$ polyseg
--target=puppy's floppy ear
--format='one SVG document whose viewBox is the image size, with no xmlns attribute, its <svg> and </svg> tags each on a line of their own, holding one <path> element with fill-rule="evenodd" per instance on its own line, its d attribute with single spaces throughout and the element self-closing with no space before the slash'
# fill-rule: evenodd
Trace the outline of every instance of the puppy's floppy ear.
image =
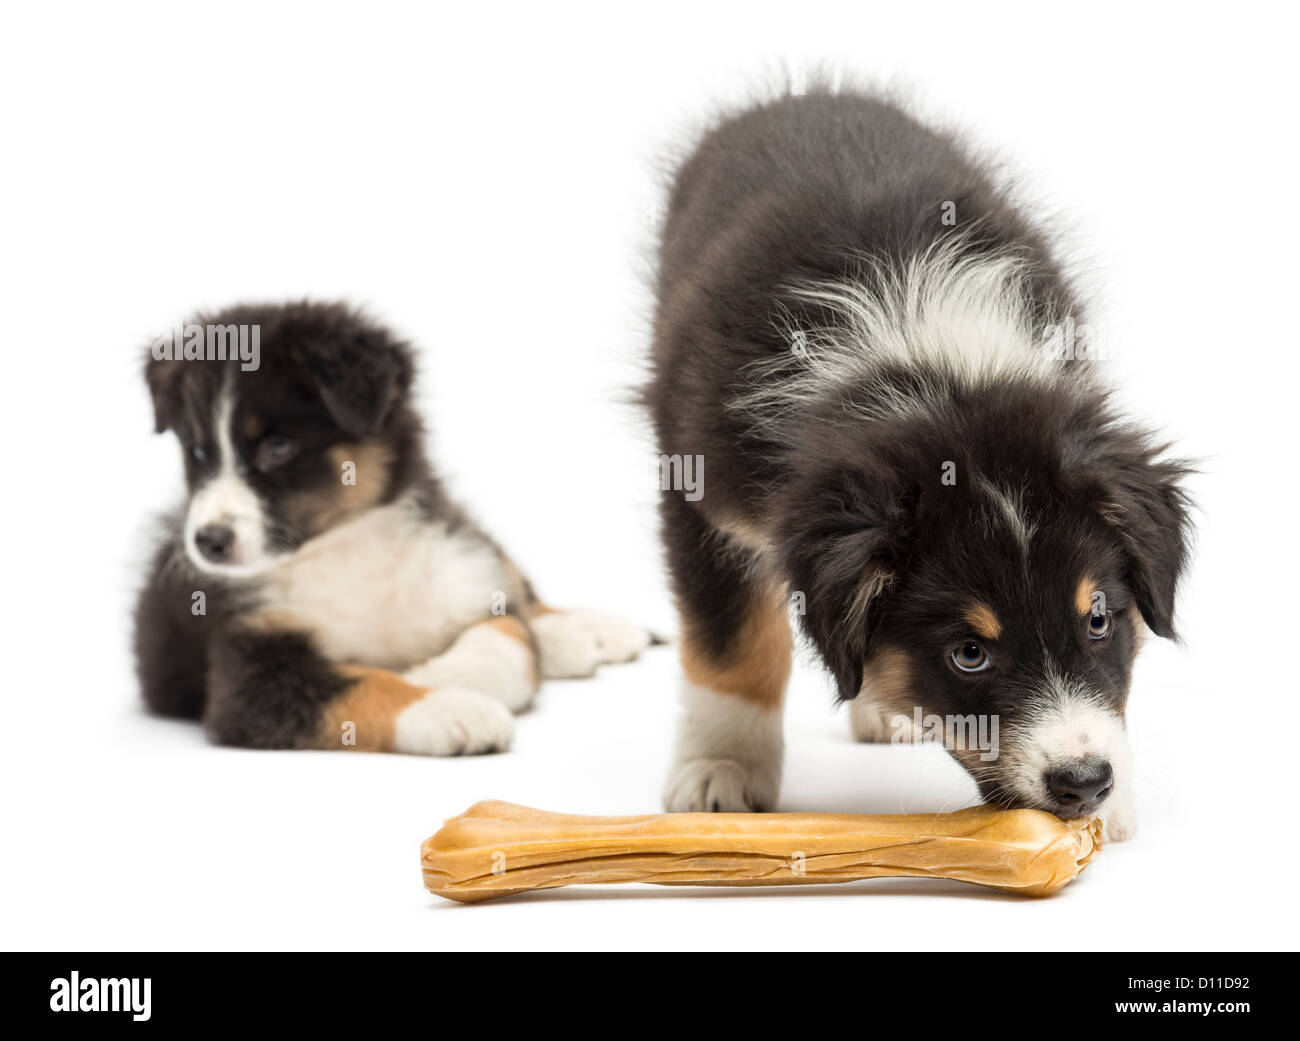
<svg viewBox="0 0 1300 1041">
<path fill-rule="evenodd" d="M 180 412 L 180 388 L 183 363 L 177 360 L 155 357 L 152 344 L 145 354 L 144 373 L 153 404 L 156 433 L 162 433 L 176 426 Z"/>
<path fill-rule="evenodd" d="M 1191 528 L 1191 500 L 1179 482 L 1195 471 L 1184 461 L 1159 459 L 1167 446 L 1153 446 L 1145 435 L 1126 430 L 1120 444 L 1109 451 L 1092 475 L 1103 491 L 1098 510 L 1122 540 L 1128 564 L 1128 579 L 1139 610 L 1148 627 L 1158 636 L 1175 639 L 1174 616 L 1177 585 L 1187 562 Z"/>
<path fill-rule="evenodd" d="M 304 341 L 302 355 L 324 405 L 336 423 L 351 436 L 361 438 L 376 432 L 407 392 L 411 381 L 412 365 L 408 349 L 380 328 L 362 324 L 356 319 L 342 323 L 333 335 L 313 336 Z"/>
<path fill-rule="evenodd" d="M 839 466 L 794 484 L 783 509 L 782 551 L 793 591 L 805 594 L 802 625 L 835 680 L 839 697 L 846 701 L 858 696 L 878 610 L 905 551 L 915 513 L 916 491 L 904 488 L 888 475 L 859 467 Z"/>
</svg>

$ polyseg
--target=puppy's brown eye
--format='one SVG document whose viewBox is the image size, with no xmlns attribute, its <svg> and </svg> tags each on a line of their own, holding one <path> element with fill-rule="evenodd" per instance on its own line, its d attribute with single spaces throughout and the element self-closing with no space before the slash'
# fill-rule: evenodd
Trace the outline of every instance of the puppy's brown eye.
<svg viewBox="0 0 1300 1041">
<path fill-rule="evenodd" d="M 1089 616 L 1088 635 L 1091 640 L 1103 640 L 1109 636 L 1112 628 L 1112 613 L 1108 611 L 1102 614 L 1093 614 Z"/>
<path fill-rule="evenodd" d="M 289 439 L 280 437 L 269 437 L 259 443 L 256 454 L 255 464 L 259 470 L 266 471 L 283 465 L 290 461 L 297 453 L 298 449 L 297 445 Z"/>
<path fill-rule="evenodd" d="M 989 667 L 989 658 L 981 645 L 975 642 L 967 642 L 953 649 L 950 654 L 951 661 L 958 670 L 965 673 L 978 673 Z"/>
</svg>

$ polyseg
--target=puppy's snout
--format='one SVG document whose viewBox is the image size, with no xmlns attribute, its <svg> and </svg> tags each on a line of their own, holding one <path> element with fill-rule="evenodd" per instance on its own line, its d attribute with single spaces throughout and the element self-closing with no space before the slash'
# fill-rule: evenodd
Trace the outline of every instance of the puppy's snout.
<svg viewBox="0 0 1300 1041">
<path fill-rule="evenodd" d="M 198 529 L 194 537 L 197 548 L 204 558 L 214 563 L 224 563 L 229 561 L 233 553 L 235 541 L 235 534 L 232 528 L 223 524 L 208 524 Z"/>
<path fill-rule="evenodd" d="M 1108 797 L 1114 786 L 1114 774 L 1110 761 L 1097 757 L 1091 757 L 1086 759 L 1073 761 L 1054 768 L 1046 774 L 1046 786 L 1051 797 L 1056 804 L 1058 816 L 1081 816 L 1092 811 Z"/>
</svg>

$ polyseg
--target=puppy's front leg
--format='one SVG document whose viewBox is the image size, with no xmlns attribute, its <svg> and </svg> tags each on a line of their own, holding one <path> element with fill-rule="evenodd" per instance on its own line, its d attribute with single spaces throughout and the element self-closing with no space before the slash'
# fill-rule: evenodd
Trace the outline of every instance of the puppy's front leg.
<svg viewBox="0 0 1300 1041">
<path fill-rule="evenodd" d="M 791 667 L 791 638 L 784 596 L 775 590 L 756 593 L 724 643 L 707 627 L 683 618 L 681 696 L 683 713 L 679 723 L 674 762 L 663 798 L 669 811 L 761 811 L 774 809 L 779 793 L 783 755 L 783 698 Z"/>
<path fill-rule="evenodd" d="M 670 811 L 757 811 L 774 809 L 779 793 L 783 755 L 783 700 L 791 666 L 792 641 L 783 589 L 763 580 L 757 557 L 711 530 L 706 520 L 685 502 L 670 500 L 663 504 L 666 543 L 681 623 L 682 705 L 673 763 L 664 792 L 664 805 Z"/>
<path fill-rule="evenodd" d="M 225 634 L 214 643 L 208 674 L 209 701 L 203 718 L 206 731 L 218 743 L 260 748 L 299 748 L 383 751 L 440 756 L 504 751 L 513 737 L 513 717 L 502 703 L 474 690 L 448 684 L 432 689 L 414 684 L 388 670 L 336 665 L 323 658 L 304 635 L 293 633 L 263 633 L 244 630 Z"/>
<path fill-rule="evenodd" d="M 436 689 L 451 686 L 474 690 L 498 700 L 512 712 L 519 712 L 531 702 L 539 687 L 540 671 L 537 652 L 529 630 L 520 619 L 512 615 L 501 615 L 476 623 L 463 631 L 445 652 L 405 672 L 402 677 L 412 684 Z"/>
</svg>

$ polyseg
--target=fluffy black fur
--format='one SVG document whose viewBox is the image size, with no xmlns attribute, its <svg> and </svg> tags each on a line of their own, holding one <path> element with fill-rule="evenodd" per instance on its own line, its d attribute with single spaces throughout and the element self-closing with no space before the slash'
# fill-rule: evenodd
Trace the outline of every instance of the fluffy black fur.
<svg viewBox="0 0 1300 1041">
<path fill-rule="evenodd" d="M 1037 329 L 1084 312 L 1042 233 L 1005 195 L 993 174 L 949 134 L 925 126 L 890 101 L 861 93 L 780 97 L 726 120 L 705 136 L 675 176 L 659 259 L 652 379 L 645 392 L 662 454 L 704 457 L 706 486 L 699 502 L 665 490 L 661 502 L 663 535 L 676 596 L 686 624 L 717 661 L 732 660 L 749 606 L 776 583 L 806 594 L 803 628 L 831 674 L 840 699 L 858 696 L 865 666 L 883 646 L 903 650 L 911 664 L 913 696 L 928 712 L 998 713 L 1012 725 L 1048 669 L 1081 679 L 1123 713 L 1140 618 L 1161 637 L 1174 635 L 1175 590 L 1187 558 L 1188 501 L 1179 484 L 1186 467 L 1161 459 L 1161 445 L 1114 413 L 1088 362 L 1062 361 L 1054 378 L 960 379 L 944 364 L 882 362 L 867 378 L 835 388 L 816 400 L 788 402 L 764 393 L 798 376 L 802 363 L 788 341 L 789 328 L 821 329 L 838 321 L 791 288 L 812 283 L 871 282 L 960 236 L 966 258 L 1018 256 L 1024 264 L 1024 308 Z M 973 637 L 962 613 L 972 602 L 990 604 L 1006 627 L 997 669 L 976 678 L 955 674 L 948 649 Z M 980 479 L 1021 489 L 1023 510 L 1036 526 L 1028 565 L 1006 529 L 990 521 L 977 489 Z M 1109 639 L 1092 641 L 1071 606 L 1083 575 L 1094 577 L 1116 621 Z M 944 462 L 956 463 L 956 487 L 940 483 Z M 877 408 L 886 389 L 910 408 Z M 1000 795 L 1000 777 L 979 777 L 990 798 Z M 945 202 L 955 202 L 956 228 L 939 220 Z"/>
</svg>

